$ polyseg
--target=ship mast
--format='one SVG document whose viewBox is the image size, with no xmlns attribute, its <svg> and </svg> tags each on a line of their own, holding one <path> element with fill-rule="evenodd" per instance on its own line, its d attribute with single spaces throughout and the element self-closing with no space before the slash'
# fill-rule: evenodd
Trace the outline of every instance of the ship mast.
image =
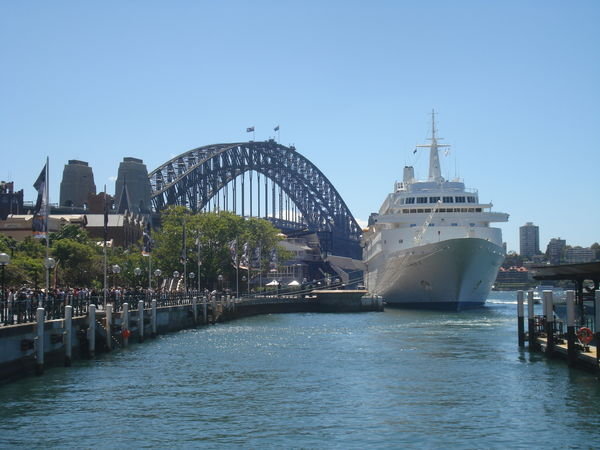
<svg viewBox="0 0 600 450">
<path fill-rule="evenodd" d="M 432 119 L 432 137 L 427 140 L 431 140 L 431 144 L 427 145 L 419 145 L 416 147 L 430 148 L 430 152 L 429 171 L 428 181 L 443 182 L 444 180 L 441 175 L 441 171 L 438 148 L 443 147 L 448 147 L 451 145 L 443 144 L 438 144 L 437 140 L 442 138 L 436 138 L 435 117 L 435 112 L 433 109 L 431 113 Z"/>
</svg>

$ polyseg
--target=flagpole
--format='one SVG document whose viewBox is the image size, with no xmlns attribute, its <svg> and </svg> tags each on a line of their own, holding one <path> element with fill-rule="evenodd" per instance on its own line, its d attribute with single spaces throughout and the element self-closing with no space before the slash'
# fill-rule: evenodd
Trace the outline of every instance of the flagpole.
<svg viewBox="0 0 600 450">
<path fill-rule="evenodd" d="M 49 260 L 49 210 L 50 206 L 49 203 L 49 158 L 47 155 L 46 167 L 46 171 L 45 178 L 46 176 L 45 190 L 46 188 L 45 197 L 45 201 L 46 205 L 45 212 L 45 221 L 46 243 L 46 262 L 50 261 Z M 49 272 L 50 268 L 46 265 L 46 302 L 48 305 L 49 293 Z M 42 307 L 41 303 L 39 306 Z"/>
<path fill-rule="evenodd" d="M 184 284 L 184 291 L 187 295 L 187 254 L 186 233 L 186 225 L 185 216 L 184 214 L 183 221 L 183 255 L 184 274 L 183 278 Z"/>
<path fill-rule="evenodd" d="M 104 251 L 103 252 L 103 273 L 104 277 L 103 282 L 104 287 L 103 292 L 104 290 L 103 301 L 103 309 L 106 310 L 107 300 L 107 252 L 106 248 L 107 242 L 107 223 L 106 225 L 107 211 L 106 185 L 104 185 L 104 215 L 103 246 Z"/>
<path fill-rule="evenodd" d="M 239 298 L 239 257 L 237 251 L 237 237 L 236 239 L 236 298 Z"/>
</svg>

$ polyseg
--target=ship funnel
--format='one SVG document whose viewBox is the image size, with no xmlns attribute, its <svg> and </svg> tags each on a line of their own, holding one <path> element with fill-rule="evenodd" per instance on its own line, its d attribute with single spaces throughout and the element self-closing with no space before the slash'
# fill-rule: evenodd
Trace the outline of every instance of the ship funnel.
<svg viewBox="0 0 600 450">
<path fill-rule="evenodd" d="M 414 180 L 414 167 L 412 166 L 405 166 L 404 169 L 403 176 L 403 180 L 404 184 L 408 184 L 413 182 Z"/>
</svg>

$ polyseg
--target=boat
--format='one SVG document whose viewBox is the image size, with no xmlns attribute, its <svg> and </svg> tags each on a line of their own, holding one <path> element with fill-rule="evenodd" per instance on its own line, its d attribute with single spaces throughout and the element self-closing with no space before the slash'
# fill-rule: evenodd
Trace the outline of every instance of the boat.
<svg viewBox="0 0 600 450">
<path fill-rule="evenodd" d="M 508 214 L 492 211 L 492 203 L 480 203 L 477 190 L 467 189 L 461 179 L 445 180 L 441 173 L 439 150 L 450 145 L 437 143 L 441 138 L 436 137 L 435 111 L 431 112 L 431 142 L 417 148 L 429 148 L 429 172 L 427 180 L 415 180 L 414 166 L 404 166 L 403 180 L 395 182 L 393 192 L 388 195 L 378 213 L 371 214 L 368 227 L 363 234 L 363 260 L 365 264 L 365 281 L 367 288 L 372 294 L 382 296 L 389 306 L 432 309 L 461 310 L 483 306 L 496 278 L 499 268 L 505 257 L 500 228 L 490 227 L 491 222 L 508 222 Z"/>
</svg>

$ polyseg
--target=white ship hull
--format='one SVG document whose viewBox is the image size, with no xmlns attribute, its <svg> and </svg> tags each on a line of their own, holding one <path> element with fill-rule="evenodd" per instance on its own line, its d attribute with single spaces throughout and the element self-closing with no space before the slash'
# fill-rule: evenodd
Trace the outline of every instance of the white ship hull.
<svg viewBox="0 0 600 450">
<path fill-rule="evenodd" d="M 497 275 L 498 270 L 504 259 L 504 252 L 502 248 L 486 239 L 468 238 L 451 239 L 402 250 L 387 255 L 383 252 L 373 258 L 369 264 L 367 281 L 370 291 L 382 296 L 388 305 L 416 308 L 459 310 L 483 306 Z"/>
</svg>

